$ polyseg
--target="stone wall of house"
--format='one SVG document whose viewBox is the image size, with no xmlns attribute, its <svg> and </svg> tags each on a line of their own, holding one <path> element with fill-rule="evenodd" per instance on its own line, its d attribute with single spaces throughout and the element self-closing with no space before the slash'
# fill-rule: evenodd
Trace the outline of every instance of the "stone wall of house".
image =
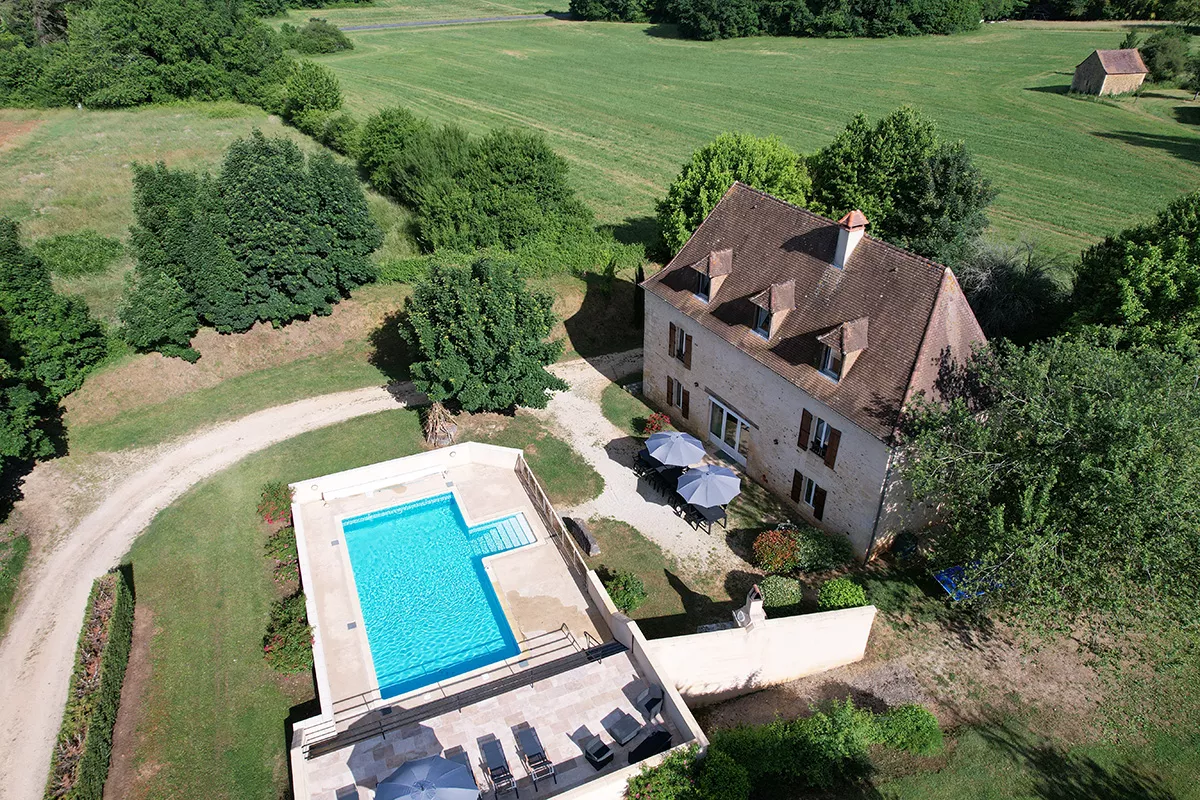
<svg viewBox="0 0 1200 800">
<path fill-rule="evenodd" d="M 1078 65 L 1075 71 L 1070 89 L 1073 92 L 1089 94 L 1100 94 L 1105 82 L 1106 74 L 1097 55 L 1094 53 Z"/>
<path fill-rule="evenodd" d="M 1111 95 L 1122 94 L 1136 90 L 1143 82 L 1146 75 L 1140 74 L 1132 74 L 1128 75 L 1107 75 L 1099 92 L 1102 95 Z"/>
<path fill-rule="evenodd" d="M 767 620 L 748 628 L 736 628 L 649 641 L 650 652 L 689 705 L 697 706 L 720 701 L 858 661 L 863 658 L 876 613 L 874 605 Z"/>
<path fill-rule="evenodd" d="M 828 531 L 846 535 L 860 558 L 867 555 L 888 470 L 890 448 L 877 439 L 657 296 L 646 293 L 643 391 L 651 403 L 669 413 L 675 426 L 709 442 L 709 396 L 714 396 L 752 424 L 746 472 L 812 523 Z M 842 433 L 834 469 L 827 468 L 819 455 L 797 445 L 803 409 L 823 419 Z M 791 501 L 793 474 L 797 469 L 827 491 L 823 521 L 816 522 L 808 505 Z M 670 323 L 680 326 L 693 337 L 690 369 L 669 354 Z M 680 381 L 689 394 L 689 418 L 683 419 L 680 408 L 668 404 L 667 377 Z M 904 487 L 892 487 L 888 525 L 905 525 Z"/>
</svg>

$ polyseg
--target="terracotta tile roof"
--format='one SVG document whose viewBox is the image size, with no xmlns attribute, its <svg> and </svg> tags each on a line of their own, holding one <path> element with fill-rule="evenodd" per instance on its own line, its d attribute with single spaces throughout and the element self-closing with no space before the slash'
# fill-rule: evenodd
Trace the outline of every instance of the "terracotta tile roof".
<svg viewBox="0 0 1200 800">
<path fill-rule="evenodd" d="M 852 253 L 844 270 L 831 265 L 838 234 L 837 223 L 736 182 L 671 262 L 642 284 L 646 291 L 661 298 L 881 440 L 890 441 L 901 405 L 917 390 L 931 390 L 942 353 L 965 354 L 984 337 L 952 273 L 941 265 L 865 235 Z M 794 309 L 788 312 L 769 342 L 753 332 L 754 298 L 770 287 L 794 280 Z M 813 365 L 819 351 L 818 337 L 840 329 L 844 345 L 868 344 L 837 384 L 818 372 Z M 732 249 L 731 270 L 706 304 L 693 295 L 697 277 L 690 266 L 704 262 L 710 253 Z"/>
<path fill-rule="evenodd" d="M 1102 67 L 1107 74 L 1145 74 L 1149 72 L 1144 63 L 1139 51 L 1135 49 L 1121 49 L 1119 50 L 1096 50 L 1095 53 L 1098 57 Z"/>
<path fill-rule="evenodd" d="M 838 220 L 838 225 L 849 229 L 865 228 L 869 223 L 868 219 L 862 211 L 856 209 L 848 213 Z"/>
<path fill-rule="evenodd" d="M 765 290 L 750 298 L 750 302 L 772 313 L 777 313 L 783 311 L 789 311 L 795 308 L 795 280 L 789 280 L 782 283 L 773 284 Z"/>
</svg>

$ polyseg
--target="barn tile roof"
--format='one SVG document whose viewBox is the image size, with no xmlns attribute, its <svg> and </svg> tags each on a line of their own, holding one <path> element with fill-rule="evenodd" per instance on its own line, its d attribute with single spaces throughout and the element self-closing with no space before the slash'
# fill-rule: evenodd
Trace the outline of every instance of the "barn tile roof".
<svg viewBox="0 0 1200 800">
<path fill-rule="evenodd" d="M 918 391 L 930 393 L 943 355 L 964 356 L 984 337 L 951 271 L 943 266 L 866 235 L 852 252 L 844 270 L 831 265 L 839 231 L 837 223 L 736 182 L 670 263 L 642 284 L 647 292 L 656 295 L 881 440 L 889 443 L 902 405 Z M 794 309 L 788 312 L 769 341 L 752 332 L 754 305 L 769 288 L 793 282 Z M 818 337 L 840 337 L 847 345 L 865 345 L 851 369 L 836 383 L 819 373 L 813 364 L 819 351 Z M 728 273 L 707 304 L 695 296 L 696 269 L 708 265 L 709 254 L 732 250 Z"/>
<path fill-rule="evenodd" d="M 1120 49 L 1116 50 L 1099 50 L 1095 51 L 1105 72 L 1109 74 L 1145 74 L 1149 72 L 1144 63 L 1139 51 L 1135 49 Z"/>
</svg>

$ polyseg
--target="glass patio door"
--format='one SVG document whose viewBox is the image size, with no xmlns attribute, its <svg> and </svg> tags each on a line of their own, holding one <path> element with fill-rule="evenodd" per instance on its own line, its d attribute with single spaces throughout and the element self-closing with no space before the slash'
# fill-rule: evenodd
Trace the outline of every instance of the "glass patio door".
<svg viewBox="0 0 1200 800">
<path fill-rule="evenodd" d="M 748 451 L 750 428 L 749 424 L 743 420 L 715 399 L 710 398 L 710 416 L 709 439 L 730 457 L 741 464 L 745 464 Z"/>
</svg>

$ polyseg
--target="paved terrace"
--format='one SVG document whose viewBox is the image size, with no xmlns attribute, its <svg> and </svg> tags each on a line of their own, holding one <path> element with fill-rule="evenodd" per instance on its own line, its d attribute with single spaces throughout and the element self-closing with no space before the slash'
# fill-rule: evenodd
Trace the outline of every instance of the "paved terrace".
<svg viewBox="0 0 1200 800">
<path fill-rule="evenodd" d="M 629 768 L 627 750 L 640 744 L 645 732 L 622 749 L 604 731 L 604 722 L 623 711 L 637 717 L 632 701 L 645 687 L 657 683 L 669 692 L 665 713 L 653 723 L 670 730 L 677 745 L 703 736 L 670 681 L 662 679 L 647 653 L 639 631 L 615 611 L 594 574 L 588 574 L 570 541 L 551 536 L 546 524 L 559 531 L 561 524 L 516 450 L 469 443 L 295 484 L 293 511 L 309 617 L 314 626 L 315 669 L 322 715 L 298 724 L 291 759 L 297 796 L 325 800 L 353 797 L 371 798 L 376 783 L 407 760 L 462 749 L 468 754 L 481 788 L 488 788 L 478 744 L 494 736 L 500 740 L 514 775 L 527 784 L 513 729 L 533 725 L 558 771 L 559 783 L 539 786 L 539 794 L 559 793 L 608 776 L 617 798 L 626 778 L 616 773 Z M 469 525 L 516 513 L 523 514 L 537 540 L 534 544 L 486 558 L 485 569 L 522 651 L 517 656 L 396 698 L 381 699 L 339 519 L 425 498 L 452 490 Z M 579 742 L 598 733 L 615 753 L 614 761 L 599 774 L 584 760 Z M 594 661 L 584 660 L 581 650 L 616 639 L 628 649 Z M 457 702 L 462 692 L 472 692 L 467 701 Z M 507 680 L 507 692 L 494 691 Z"/>
</svg>

